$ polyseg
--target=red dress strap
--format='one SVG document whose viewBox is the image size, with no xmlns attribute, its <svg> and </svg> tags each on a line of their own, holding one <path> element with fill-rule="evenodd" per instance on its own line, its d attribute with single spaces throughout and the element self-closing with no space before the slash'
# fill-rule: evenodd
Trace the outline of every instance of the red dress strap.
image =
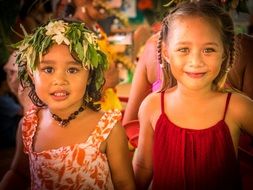
<svg viewBox="0 0 253 190">
<path fill-rule="evenodd" d="M 223 119 L 224 121 L 227 111 L 230 100 L 231 96 L 231 92 L 230 91 L 227 95 L 226 103 L 224 113 L 222 121 Z"/>
<path fill-rule="evenodd" d="M 161 113 L 164 114 L 164 92 L 165 91 L 161 92 Z"/>
</svg>

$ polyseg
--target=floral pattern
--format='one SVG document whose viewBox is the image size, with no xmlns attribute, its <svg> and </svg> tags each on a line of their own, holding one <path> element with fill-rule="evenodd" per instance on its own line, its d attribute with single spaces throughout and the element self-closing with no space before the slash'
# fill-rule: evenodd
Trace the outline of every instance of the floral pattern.
<svg viewBox="0 0 253 190">
<path fill-rule="evenodd" d="M 92 189 L 103 189 L 114 190 L 109 167 L 106 155 L 99 151 L 100 144 L 106 139 L 117 122 L 121 119 L 121 112 L 116 110 L 111 110 L 104 113 L 88 140 L 82 143 L 39 152 L 33 152 L 33 141 L 38 122 L 37 109 L 34 108 L 25 115 L 22 129 L 24 148 L 24 152 L 29 155 L 31 178 L 31 189 L 35 190 L 40 189 L 62 189 L 83 189 L 87 190 Z"/>
</svg>

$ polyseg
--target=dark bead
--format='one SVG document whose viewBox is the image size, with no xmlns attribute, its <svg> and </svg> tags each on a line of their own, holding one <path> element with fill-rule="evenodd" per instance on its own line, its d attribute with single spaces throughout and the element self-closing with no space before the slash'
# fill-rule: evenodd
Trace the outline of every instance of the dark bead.
<svg viewBox="0 0 253 190">
<path fill-rule="evenodd" d="M 78 110 L 71 114 L 70 115 L 68 118 L 69 119 L 63 119 L 58 116 L 55 114 L 53 114 L 51 113 L 52 118 L 56 120 L 57 122 L 58 120 L 59 125 L 63 127 L 66 127 L 71 120 L 75 119 L 78 114 L 83 111 L 84 111 L 85 108 L 81 106 Z"/>
<path fill-rule="evenodd" d="M 67 120 L 63 120 L 59 123 L 63 126 L 65 126 L 70 122 Z"/>
<path fill-rule="evenodd" d="M 68 119 L 71 120 L 76 118 L 77 117 L 73 114 L 74 115 L 70 115 Z"/>
</svg>

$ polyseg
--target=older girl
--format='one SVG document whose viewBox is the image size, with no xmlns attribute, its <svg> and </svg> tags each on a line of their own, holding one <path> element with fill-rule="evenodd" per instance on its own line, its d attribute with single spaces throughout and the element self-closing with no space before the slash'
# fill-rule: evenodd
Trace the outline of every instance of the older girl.
<svg viewBox="0 0 253 190">
<path fill-rule="evenodd" d="M 147 189 L 151 182 L 153 189 L 171 189 L 175 190 L 190 189 L 198 190 L 217 189 L 241 189 L 237 155 L 238 143 L 241 129 L 247 131 L 253 135 L 253 101 L 242 94 L 228 92 L 223 87 L 227 73 L 232 65 L 235 56 L 233 22 L 229 15 L 221 8 L 205 1 L 179 4 L 164 20 L 162 28 L 163 58 L 167 61 L 162 64 L 164 75 L 164 81 L 161 92 L 149 95 L 142 104 L 139 111 L 140 129 L 139 144 L 134 160 L 134 169 L 138 189 Z M 176 79 L 176 85 L 170 82 Z"/>
</svg>

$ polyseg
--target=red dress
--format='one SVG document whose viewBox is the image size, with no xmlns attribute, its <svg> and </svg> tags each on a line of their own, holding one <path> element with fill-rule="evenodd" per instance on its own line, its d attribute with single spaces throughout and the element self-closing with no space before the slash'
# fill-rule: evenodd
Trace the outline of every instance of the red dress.
<svg viewBox="0 0 253 190">
<path fill-rule="evenodd" d="M 224 120 L 229 103 L 231 94 L 229 93 L 227 97 L 223 118 L 214 125 L 206 129 L 194 130 L 196 129 L 188 129 L 177 126 L 171 122 L 164 112 L 164 93 L 161 93 L 161 110 L 162 112 L 156 124 L 154 135 L 153 164 L 153 184 L 152 188 L 155 190 L 207 190 L 236 190 L 241 189 L 241 182 L 239 168 L 239 163 L 237 159 L 229 129 Z"/>
</svg>

